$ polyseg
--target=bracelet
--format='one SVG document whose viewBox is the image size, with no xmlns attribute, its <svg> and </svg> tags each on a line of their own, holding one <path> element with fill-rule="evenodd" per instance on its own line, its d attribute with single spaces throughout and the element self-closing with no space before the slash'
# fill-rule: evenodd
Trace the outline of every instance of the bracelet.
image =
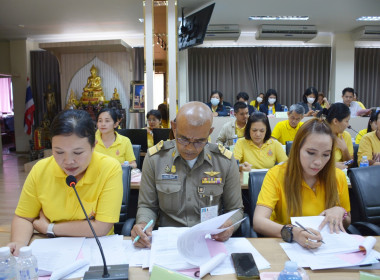
<svg viewBox="0 0 380 280">
<path fill-rule="evenodd" d="M 345 220 L 346 216 L 347 218 L 348 213 L 342 206 L 342 210 L 343 208 L 345 212 L 344 212 L 342 220 Z"/>
</svg>

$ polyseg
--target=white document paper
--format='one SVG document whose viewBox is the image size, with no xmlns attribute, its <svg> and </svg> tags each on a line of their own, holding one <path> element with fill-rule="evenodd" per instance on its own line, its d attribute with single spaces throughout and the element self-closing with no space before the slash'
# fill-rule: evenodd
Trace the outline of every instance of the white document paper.
<svg viewBox="0 0 380 280">
<path fill-rule="evenodd" d="M 44 276 L 51 275 L 52 272 L 68 265 L 74 263 L 77 258 L 80 251 L 85 238 L 61 237 L 60 238 L 42 239 L 38 239 L 34 240 L 30 246 L 32 249 L 33 254 L 37 259 L 39 271 L 38 272 L 39 276 Z"/>
<path fill-rule="evenodd" d="M 133 245 L 132 240 L 123 240 L 123 246 L 127 257 L 126 260 L 130 267 L 138 267 L 145 268 L 149 267 L 150 249 L 151 248 L 138 248 Z"/>
</svg>

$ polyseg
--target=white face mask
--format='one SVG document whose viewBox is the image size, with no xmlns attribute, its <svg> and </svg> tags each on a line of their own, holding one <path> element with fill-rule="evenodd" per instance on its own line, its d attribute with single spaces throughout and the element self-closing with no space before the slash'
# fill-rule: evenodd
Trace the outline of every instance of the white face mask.
<svg viewBox="0 0 380 280">
<path fill-rule="evenodd" d="M 270 105 L 271 103 L 271 105 L 275 103 L 276 102 L 276 98 L 269 98 L 268 101 Z"/>
<path fill-rule="evenodd" d="M 220 100 L 217 98 L 211 98 L 211 103 L 213 106 L 217 106 L 219 104 Z"/>
<path fill-rule="evenodd" d="M 315 98 L 309 98 L 308 96 L 307 100 L 309 104 L 313 104 L 315 100 Z"/>
<path fill-rule="evenodd" d="M 263 100 L 263 98 L 259 97 L 257 97 L 256 101 L 257 99 L 257 102 L 261 103 Z"/>
<path fill-rule="evenodd" d="M 248 105 L 248 102 L 243 102 L 247 105 Z"/>
</svg>

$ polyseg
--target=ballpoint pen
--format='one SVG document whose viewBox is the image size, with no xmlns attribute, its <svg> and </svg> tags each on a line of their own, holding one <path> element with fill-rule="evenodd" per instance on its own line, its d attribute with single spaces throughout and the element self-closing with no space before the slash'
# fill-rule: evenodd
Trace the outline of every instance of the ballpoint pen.
<svg viewBox="0 0 380 280">
<path fill-rule="evenodd" d="M 143 229 L 144 234 L 148 228 L 153 224 L 153 220 L 150 220 L 148 224 L 146 224 L 146 225 Z M 140 238 L 140 237 L 138 234 L 133 241 L 133 244 L 137 242 Z"/>
<path fill-rule="evenodd" d="M 295 222 L 297 225 L 298 226 L 310 234 L 316 236 L 316 234 L 307 229 L 298 222 L 297 221 Z M 326 243 L 322 240 L 318 240 L 322 243 L 324 244 Z"/>
</svg>

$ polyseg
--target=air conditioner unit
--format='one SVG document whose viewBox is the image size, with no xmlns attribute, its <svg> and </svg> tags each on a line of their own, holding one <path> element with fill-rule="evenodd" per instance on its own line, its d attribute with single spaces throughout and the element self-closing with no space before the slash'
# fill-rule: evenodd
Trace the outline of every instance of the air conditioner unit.
<svg viewBox="0 0 380 280">
<path fill-rule="evenodd" d="M 205 40 L 232 40 L 236 41 L 239 38 L 240 34 L 240 30 L 239 25 L 208 25 L 207 32 L 206 30 Z"/>
<path fill-rule="evenodd" d="M 352 31 L 352 36 L 353 40 L 357 41 L 358 40 L 364 41 L 369 40 L 380 40 L 380 25 L 376 25 L 372 26 L 363 26 L 356 29 Z"/>
<path fill-rule="evenodd" d="M 316 26 L 312 25 L 272 25 L 266 24 L 264 25 L 260 25 L 256 34 L 256 39 L 265 40 L 294 40 L 307 41 L 312 39 L 316 37 L 318 33 Z"/>
</svg>

